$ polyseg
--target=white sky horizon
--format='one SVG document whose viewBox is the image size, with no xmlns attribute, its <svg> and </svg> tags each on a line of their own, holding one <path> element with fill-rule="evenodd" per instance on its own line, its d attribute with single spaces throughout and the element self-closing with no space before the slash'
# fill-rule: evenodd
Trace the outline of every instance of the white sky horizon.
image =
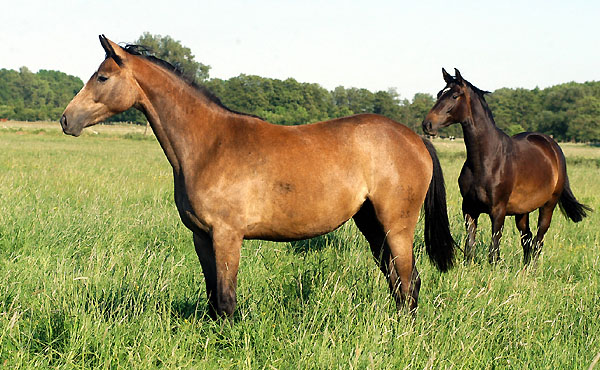
<svg viewBox="0 0 600 370">
<path fill-rule="evenodd" d="M 196 60 L 211 66 L 210 78 L 228 79 L 242 74 L 281 79 L 293 78 L 299 82 L 316 83 L 331 91 L 337 86 L 365 88 L 374 92 L 395 87 L 402 99 L 412 99 L 415 93 L 436 94 L 443 86 L 441 67 L 452 73 L 456 66 L 464 77 L 481 89 L 493 91 L 499 88 L 544 88 L 573 81 L 580 82 L 600 80 L 600 33 L 596 30 L 600 14 L 600 2 L 576 1 L 459 1 L 452 3 L 439 0 L 415 2 L 397 1 L 319 1 L 315 0 L 293 1 L 165 1 L 148 0 L 143 3 L 109 0 L 94 5 L 85 1 L 59 0 L 52 2 L 23 0 L 5 5 L 0 17 L 0 68 L 15 69 L 25 66 L 36 73 L 40 69 L 58 70 L 78 77 L 86 82 L 105 56 L 97 37 L 101 34 L 118 43 L 131 43 L 145 32 L 170 36 L 192 50 Z"/>
</svg>

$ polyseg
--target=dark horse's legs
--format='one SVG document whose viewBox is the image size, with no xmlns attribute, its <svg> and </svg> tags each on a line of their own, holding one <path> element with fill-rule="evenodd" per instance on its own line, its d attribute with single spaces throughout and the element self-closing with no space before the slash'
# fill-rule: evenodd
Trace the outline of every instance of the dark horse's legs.
<svg viewBox="0 0 600 370">
<path fill-rule="evenodd" d="M 396 269 L 387 240 L 387 236 L 384 232 L 381 224 L 376 217 L 375 211 L 371 202 L 367 200 L 353 218 L 357 226 L 369 243 L 373 255 L 381 271 L 388 280 L 390 291 L 395 300 L 398 311 L 407 303 L 410 310 L 414 310 L 417 306 L 418 298 L 421 282 L 418 272 L 414 264 L 414 256 L 412 263 L 412 272 L 409 289 L 403 289 L 409 293 L 404 293 L 402 287 L 401 280 Z M 408 297 L 408 302 L 404 302 L 406 294 Z"/>
<path fill-rule="evenodd" d="M 493 264 L 499 261 L 500 257 L 500 250 L 499 246 L 501 237 L 502 235 L 506 212 L 506 207 L 502 206 L 493 208 L 490 216 L 492 227 L 492 241 L 489 248 L 489 253 L 488 258 L 489 262 Z"/>
<path fill-rule="evenodd" d="M 467 210 L 463 204 L 463 213 L 465 222 L 465 226 L 467 231 L 467 237 L 465 242 L 464 251 L 464 256 L 465 262 L 470 263 L 474 258 L 476 234 L 479 213 Z"/>
<path fill-rule="evenodd" d="M 524 259 L 523 257 L 524 264 L 528 264 L 533 259 L 535 260 L 541 252 L 543 245 L 544 236 L 549 228 L 556 202 L 549 202 L 539 209 L 538 228 L 535 238 L 532 241 L 532 234 L 529 227 L 529 219 L 528 214 L 518 215 L 515 216 L 516 225 L 520 232 L 521 236 L 521 242 L 524 252 Z"/>
<path fill-rule="evenodd" d="M 541 252 L 543 245 L 543 240 L 545 234 L 549 228 L 551 221 L 556 202 L 549 202 L 539 209 L 538 224 L 538 228 L 537 233 L 533 241 L 533 245 L 532 258 L 535 259 L 538 257 Z"/>
<path fill-rule="evenodd" d="M 228 233 L 223 230 L 214 230 L 212 238 L 205 234 L 194 234 L 194 241 L 197 254 L 201 263 L 205 279 L 210 312 L 212 317 L 221 316 L 232 317 L 236 304 L 237 272 L 238 274 L 242 238 L 233 233 Z"/>
<path fill-rule="evenodd" d="M 524 254 L 523 259 L 524 264 L 528 264 L 531 260 L 532 244 L 532 233 L 530 229 L 529 222 L 529 213 L 524 213 L 526 214 L 515 215 L 515 222 L 518 229 L 520 233 L 520 239 Z"/>
</svg>

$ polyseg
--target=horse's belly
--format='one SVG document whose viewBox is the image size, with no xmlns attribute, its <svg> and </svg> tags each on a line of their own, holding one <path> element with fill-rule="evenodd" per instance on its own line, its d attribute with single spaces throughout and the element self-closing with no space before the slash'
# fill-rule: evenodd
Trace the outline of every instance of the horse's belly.
<svg viewBox="0 0 600 370">
<path fill-rule="evenodd" d="M 527 213 L 539 208 L 549 201 L 557 190 L 558 174 L 551 166 L 546 164 L 543 160 L 537 159 L 538 164 L 535 168 L 527 170 L 523 169 L 516 171 L 517 176 L 510 195 L 507 207 L 507 214 L 522 214 Z"/>
<path fill-rule="evenodd" d="M 305 192 L 301 191 L 294 193 L 293 189 L 287 189 L 285 192 L 290 194 L 275 194 L 260 207 L 260 212 L 249 214 L 246 237 L 251 239 L 287 240 L 303 239 L 321 235 L 334 230 L 353 216 L 365 201 L 367 192 L 365 188 L 352 191 L 323 191 Z"/>
<path fill-rule="evenodd" d="M 555 187 L 548 184 L 538 187 L 522 188 L 516 188 L 511 194 L 507 207 L 507 214 L 523 214 L 528 213 L 543 206 L 552 196 Z"/>
</svg>

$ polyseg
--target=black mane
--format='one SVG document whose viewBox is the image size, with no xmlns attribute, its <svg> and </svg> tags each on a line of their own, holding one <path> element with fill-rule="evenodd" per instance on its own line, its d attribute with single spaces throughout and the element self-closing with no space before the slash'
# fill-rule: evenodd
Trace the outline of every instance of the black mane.
<svg viewBox="0 0 600 370">
<path fill-rule="evenodd" d="M 473 91 L 474 91 L 479 98 L 480 98 L 481 104 L 484 109 L 485 112 L 494 124 L 495 124 L 495 120 L 493 119 L 493 115 L 490 108 L 489 107 L 485 98 L 485 94 L 489 94 L 492 92 L 482 90 L 478 88 L 472 84 L 468 81 L 463 79 L 464 83 Z"/>
<path fill-rule="evenodd" d="M 219 98 L 206 87 L 198 84 L 195 80 L 195 76 L 190 76 L 183 71 L 179 66 L 175 66 L 172 64 L 153 55 L 151 49 L 143 45 L 127 44 L 126 46 L 122 47 L 124 51 L 132 55 L 139 56 L 173 73 L 180 78 L 186 83 L 202 94 L 206 98 L 211 102 L 228 111 L 229 112 L 246 116 L 262 119 L 262 118 L 255 115 L 245 113 L 233 110 L 224 105 Z"/>
</svg>

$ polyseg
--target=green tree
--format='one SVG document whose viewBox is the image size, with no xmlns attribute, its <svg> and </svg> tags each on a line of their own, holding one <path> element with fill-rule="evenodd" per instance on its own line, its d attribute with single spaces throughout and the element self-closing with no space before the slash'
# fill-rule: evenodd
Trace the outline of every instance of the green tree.
<svg viewBox="0 0 600 370">
<path fill-rule="evenodd" d="M 301 83 L 293 79 L 279 80 L 243 74 L 228 80 L 213 79 L 204 84 L 227 106 L 234 110 L 259 116 L 273 123 L 291 125 L 301 124 L 328 119 L 337 113 L 331 94 L 326 90 L 317 84 Z"/>
<path fill-rule="evenodd" d="M 540 104 L 539 89 L 532 90 L 522 89 L 511 89 L 503 88 L 495 91 L 486 97 L 489 106 L 493 113 L 496 124 L 503 130 L 512 135 L 524 131 L 537 131 L 537 119 L 541 108 Z"/>
<path fill-rule="evenodd" d="M 544 110 L 539 113 L 538 118 L 538 127 L 536 131 L 544 133 L 549 135 L 553 137 L 557 140 L 565 140 L 568 127 L 565 117 L 565 114 L 561 112 L 555 112 L 548 110 Z"/>
<path fill-rule="evenodd" d="M 421 128 L 422 122 L 435 103 L 434 98 L 430 94 L 420 93 L 416 93 L 413 98 L 412 102 L 407 108 L 408 114 L 406 115 L 407 121 L 403 122 L 405 124 L 416 132 L 421 133 L 423 128 Z M 449 128 L 439 133 L 445 135 L 449 135 Z"/>
<path fill-rule="evenodd" d="M 333 105 L 333 111 L 330 117 L 342 117 L 352 115 L 354 112 L 350 109 L 348 95 L 345 88 L 342 86 L 338 86 L 330 93 Z"/>
<path fill-rule="evenodd" d="M 144 32 L 134 43 L 148 48 L 152 55 L 160 59 L 167 61 L 180 69 L 186 78 L 203 82 L 209 78 L 209 74 L 210 66 L 204 64 L 196 61 L 194 56 L 189 48 L 182 45 L 180 41 L 173 39 L 170 35 L 163 36 L 158 34 L 154 35 L 148 32 Z"/>
<path fill-rule="evenodd" d="M 589 95 L 587 95 L 578 100 L 569 112 L 568 126 L 566 132 L 566 139 L 573 141 L 588 141 L 596 142 L 600 141 L 600 97 Z"/>
<path fill-rule="evenodd" d="M 396 89 L 391 88 L 386 91 L 379 91 L 374 94 L 374 100 L 373 113 L 380 114 L 400 122 L 402 118 L 400 103 L 400 97 Z"/>
<path fill-rule="evenodd" d="M 37 73 L 33 73 L 27 67 L 23 67 L 18 71 L 0 69 L 0 118 L 4 118 L 33 121 L 38 120 L 58 120 L 62 112 L 68 103 L 84 84 L 79 78 L 67 75 L 61 72 L 41 70 Z"/>
<path fill-rule="evenodd" d="M 348 101 L 348 107 L 352 112 L 356 114 L 361 113 L 370 113 L 374 112 L 375 108 L 375 98 L 374 94 L 370 91 L 366 89 L 362 88 L 357 88 L 353 87 L 346 90 L 347 97 Z"/>
</svg>

